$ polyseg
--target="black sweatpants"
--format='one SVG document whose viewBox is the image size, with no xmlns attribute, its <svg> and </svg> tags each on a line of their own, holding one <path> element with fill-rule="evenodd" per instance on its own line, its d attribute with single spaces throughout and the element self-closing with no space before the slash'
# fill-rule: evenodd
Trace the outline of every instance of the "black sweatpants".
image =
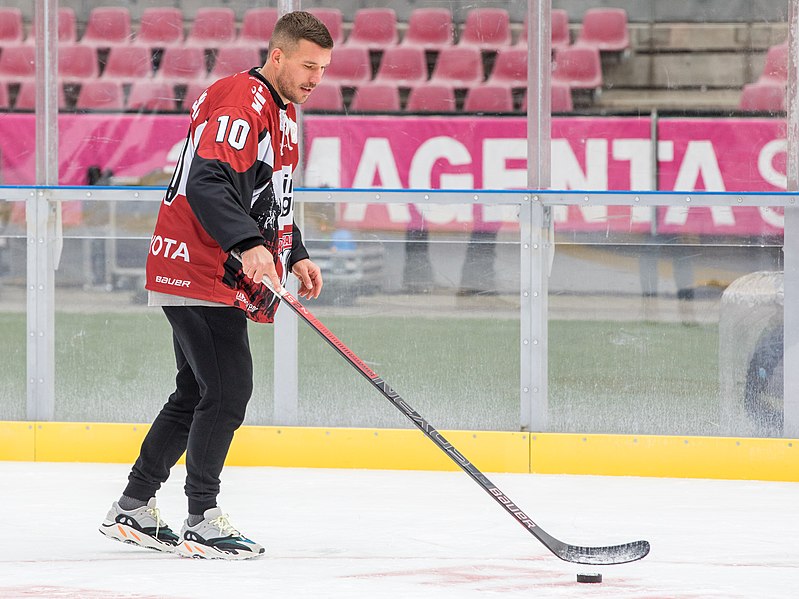
<svg viewBox="0 0 799 599">
<path fill-rule="evenodd" d="M 189 513 L 201 515 L 206 510 L 215 506 L 220 487 L 219 477 L 235 431 L 243 423 L 246 407 L 253 390 L 253 369 L 247 331 L 247 321 L 244 312 L 235 307 L 165 306 L 163 310 L 172 327 L 177 369 L 176 388 L 156 418 L 141 447 L 140 454 L 131 471 L 124 495 L 145 501 L 152 497 L 169 476 L 170 471 L 185 450 L 187 473 L 185 486 Z"/>
</svg>

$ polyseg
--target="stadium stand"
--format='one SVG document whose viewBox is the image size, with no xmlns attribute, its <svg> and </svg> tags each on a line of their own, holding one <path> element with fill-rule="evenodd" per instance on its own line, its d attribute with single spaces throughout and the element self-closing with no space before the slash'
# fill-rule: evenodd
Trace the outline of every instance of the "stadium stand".
<svg viewBox="0 0 799 599">
<path fill-rule="evenodd" d="M 454 91 L 451 86 L 433 83 L 411 89 L 407 100 L 406 111 L 411 112 L 454 112 L 456 109 L 456 99 Z"/>
<path fill-rule="evenodd" d="M 216 55 L 215 61 L 209 76 L 210 79 L 216 79 L 233 74 L 238 72 L 245 71 L 257 66 L 261 66 L 260 52 L 257 48 L 250 46 L 227 46 L 219 49 Z"/>
<path fill-rule="evenodd" d="M 75 12 L 72 7 L 61 6 L 58 11 L 57 23 L 58 33 L 58 43 L 75 43 L 77 40 L 77 29 Z M 35 21 L 32 21 L 30 31 L 25 43 L 33 44 L 36 36 L 36 28 Z"/>
<path fill-rule="evenodd" d="M 787 42 L 770 47 L 767 51 L 764 68 L 761 78 L 773 80 L 780 82 L 787 82 L 787 75 L 789 54 L 789 50 Z"/>
<path fill-rule="evenodd" d="M 451 11 L 447 8 L 416 8 L 411 12 L 406 32 L 401 42 L 401 46 L 409 46 L 420 47 L 426 51 L 439 51 L 454 44 L 454 27 Z"/>
<path fill-rule="evenodd" d="M 566 83 L 573 89 L 597 90 L 601 89 L 603 81 L 599 50 L 592 46 L 574 45 L 559 50 L 555 53 L 554 66 L 551 80 Z"/>
<path fill-rule="evenodd" d="M 569 17 L 567 11 L 560 9 L 552 9 L 550 25 L 551 31 L 551 47 L 553 52 L 561 48 L 571 44 L 571 35 L 569 25 Z M 526 17 L 523 25 L 520 31 L 516 46 L 526 47 L 528 39 L 528 21 Z"/>
<path fill-rule="evenodd" d="M 8 8 L 0 7 L 0 44 L 17 44 L 24 41 L 24 34 L 23 19 L 21 10 L 17 8 Z"/>
<path fill-rule="evenodd" d="M 128 44 L 131 39 L 131 16 L 129 10 L 124 7 L 98 7 L 91 10 L 85 31 L 80 41 L 80 44 L 102 48 L 109 48 L 116 45 Z"/>
<path fill-rule="evenodd" d="M 160 67 L 155 76 L 159 79 L 168 81 L 174 84 L 206 79 L 206 64 L 204 50 L 200 47 L 188 47 L 174 46 L 165 49 L 161 61 Z"/>
<path fill-rule="evenodd" d="M 325 72 L 324 80 L 343 86 L 355 87 L 370 80 L 372 76 L 372 69 L 370 56 L 367 48 L 359 46 L 351 47 L 346 45 L 335 50 L 330 64 Z"/>
<path fill-rule="evenodd" d="M 484 51 L 496 51 L 504 47 L 510 46 L 512 40 L 509 15 L 506 9 L 498 8 L 474 8 L 468 12 L 465 24 L 458 43 L 462 46 L 473 46 Z"/>
<path fill-rule="evenodd" d="M 162 81 L 144 80 L 137 80 L 132 83 L 129 92 L 126 104 L 127 110 L 138 112 L 172 112 L 176 110 L 178 106 L 178 100 L 171 85 Z"/>
<path fill-rule="evenodd" d="M 235 12 L 230 8 L 199 8 L 197 12 L 185 41 L 185 46 L 207 49 L 213 49 L 234 43 L 236 39 L 236 33 Z"/>
<path fill-rule="evenodd" d="M 627 13 L 624 9 L 614 8 L 592 8 L 585 12 L 576 43 L 578 44 L 594 46 L 602 52 L 624 52 L 630 48 L 630 42 Z"/>
<path fill-rule="evenodd" d="M 392 83 L 396 86 L 407 87 L 413 87 L 424 83 L 427 79 L 427 62 L 424 49 L 420 46 L 393 46 L 386 49 L 383 54 L 378 71 L 375 78 L 375 82 Z"/>
<path fill-rule="evenodd" d="M 182 44 L 184 39 L 183 22 L 183 14 L 180 9 L 169 7 L 149 7 L 142 12 L 138 32 L 134 39 L 134 43 L 150 48 L 163 48 Z"/>
<path fill-rule="evenodd" d="M 387 82 L 374 82 L 358 87 L 355 91 L 349 107 L 351 111 L 392 112 L 400 112 L 400 96 L 398 84 L 385 81 Z"/>
<path fill-rule="evenodd" d="M 279 15 L 276 8 L 265 8 L 254 8 L 247 10 L 244 14 L 238 39 L 239 44 L 248 46 L 252 46 L 264 51 L 267 47 Z"/>
<path fill-rule="evenodd" d="M 75 108 L 79 111 L 91 111 L 95 110 L 112 111 L 122 111 L 125 105 L 124 98 L 124 91 L 121 83 L 117 81 L 105 80 L 87 80 L 82 83 L 78 94 Z"/>
<path fill-rule="evenodd" d="M 772 79 L 762 78 L 758 81 L 744 86 L 742 90 L 739 108 L 744 111 L 763 112 L 780 112 L 786 110 L 786 87 L 785 83 Z"/>
<path fill-rule="evenodd" d="M 344 40 L 343 16 L 341 10 L 337 8 L 324 8 L 319 7 L 315 8 L 308 8 L 307 11 L 314 15 L 325 24 L 329 31 L 333 40 L 336 45 L 341 44 Z"/>
<path fill-rule="evenodd" d="M 440 52 L 431 77 L 430 82 L 448 85 L 458 88 L 467 88 L 477 85 L 483 81 L 484 68 L 481 53 L 477 47 L 457 45 L 452 47 L 445 48 Z"/>
<path fill-rule="evenodd" d="M 498 53 L 493 68 L 487 82 L 494 84 L 503 84 L 513 88 L 517 88 L 526 87 L 527 83 L 528 59 L 528 51 L 526 47 L 522 47 L 517 45 L 517 46 L 501 49 Z"/>
<path fill-rule="evenodd" d="M 99 75 L 99 69 L 97 52 L 94 47 L 81 44 L 70 44 L 66 45 L 60 45 L 58 49 L 58 76 L 62 81 L 74 83 L 81 83 L 85 81 L 96 79 Z"/>
<path fill-rule="evenodd" d="M 344 110 L 344 102 L 340 87 L 335 84 L 322 82 L 312 93 L 306 103 L 301 106 L 303 110 L 309 112 L 326 112 L 328 111 L 339 112 Z"/>
<path fill-rule="evenodd" d="M 35 75 L 35 48 L 30 45 L 18 45 L 14 46 L 5 46 L 0 54 L 0 82 L 19 82 L 24 80 L 33 78 Z"/>
<path fill-rule="evenodd" d="M 150 78 L 153 73 L 150 50 L 146 46 L 132 45 L 126 46 L 117 46 L 110 49 L 102 75 L 103 80 L 117 80 L 127 83 L 136 80 Z"/>
<path fill-rule="evenodd" d="M 35 110 L 36 100 L 36 86 L 35 81 L 31 80 L 21 81 L 14 105 L 14 110 L 19 111 L 31 111 Z M 67 106 L 66 96 L 63 85 L 58 84 L 58 100 L 59 110 L 64 110 Z"/>
<path fill-rule="evenodd" d="M 349 46 L 363 46 L 373 51 L 384 51 L 387 47 L 398 44 L 399 39 L 396 12 L 390 8 L 364 8 L 356 12 L 350 34 L 345 43 Z"/>
<path fill-rule="evenodd" d="M 479 86 L 470 88 L 467 92 L 464 105 L 464 112 L 497 113 L 508 113 L 514 111 L 512 94 L 510 88 L 504 85 L 484 84 Z"/>
</svg>

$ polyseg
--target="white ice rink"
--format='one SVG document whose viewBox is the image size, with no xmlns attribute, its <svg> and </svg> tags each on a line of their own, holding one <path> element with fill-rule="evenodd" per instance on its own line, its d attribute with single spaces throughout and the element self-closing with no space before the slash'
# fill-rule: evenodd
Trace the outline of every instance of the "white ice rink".
<svg viewBox="0 0 799 599">
<path fill-rule="evenodd" d="M 549 533 L 569 543 L 605 545 L 647 538 L 653 546 L 650 555 L 638 563 L 597 568 L 560 562 L 463 473 L 255 468 L 225 468 L 220 506 L 244 532 L 267 547 L 265 558 L 242 562 L 191 560 L 115 543 L 96 531 L 109 506 L 125 485 L 127 465 L 23 463 L 0 462 L 2 522 L 0 549 L 0 598 L 116 599 L 123 598 L 411 598 L 460 599 L 493 597 L 724 598 L 799 598 L 799 484 L 665 479 L 494 474 L 489 477 Z M 163 517 L 177 530 L 186 515 L 180 467 L 158 496 Z M 602 584 L 577 584 L 577 572 L 602 572 Z"/>
</svg>

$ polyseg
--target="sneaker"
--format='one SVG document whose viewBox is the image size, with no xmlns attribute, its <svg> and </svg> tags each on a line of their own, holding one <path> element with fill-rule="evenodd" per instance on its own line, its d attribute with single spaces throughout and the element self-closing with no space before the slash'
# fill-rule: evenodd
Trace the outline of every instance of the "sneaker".
<svg viewBox="0 0 799 599">
<path fill-rule="evenodd" d="M 185 522 L 181 532 L 181 541 L 177 547 L 177 552 L 184 557 L 211 559 L 225 559 L 232 560 L 256 558 L 264 554 L 264 547 L 243 536 L 228 520 L 228 516 L 223 514 L 220 508 L 216 507 L 205 511 L 203 520 L 195 526 L 190 526 Z"/>
<path fill-rule="evenodd" d="M 130 511 L 122 510 L 117 502 L 114 502 L 99 530 L 105 536 L 119 541 L 159 551 L 174 552 L 180 539 L 160 517 L 160 513 L 156 505 L 155 496 L 149 500 L 147 505 Z"/>
</svg>

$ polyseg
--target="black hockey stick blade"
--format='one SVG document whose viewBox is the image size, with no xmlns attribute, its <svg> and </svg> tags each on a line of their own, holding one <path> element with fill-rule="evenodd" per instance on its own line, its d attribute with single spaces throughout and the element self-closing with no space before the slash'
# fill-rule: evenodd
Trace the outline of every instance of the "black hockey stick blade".
<svg viewBox="0 0 799 599">
<path fill-rule="evenodd" d="M 650 547 L 649 543 L 643 540 L 615 546 L 584 547 L 567 544 L 553 537 L 543 530 L 500 490 L 433 427 L 401 398 L 392 388 L 375 373 L 291 294 L 282 288 L 275 290 L 268 279 L 264 279 L 264 284 L 312 328 L 436 445 L 443 451 L 502 507 L 557 557 L 568 562 L 591 565 L 610 565 L 626 563 L 642 559 L 649 553 Z"/>
</svg>

